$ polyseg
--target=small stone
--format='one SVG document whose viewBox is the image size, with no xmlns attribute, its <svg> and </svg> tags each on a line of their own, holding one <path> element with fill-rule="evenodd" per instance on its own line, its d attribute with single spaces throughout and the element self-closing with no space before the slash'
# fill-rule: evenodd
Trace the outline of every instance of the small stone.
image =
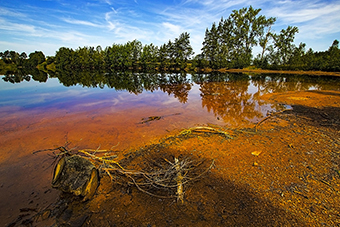
<svg viewBox="0 0 340 227">
<path fill-rule="evenodd" d="M 263 151 L 253 151 L 251 154 L 255 156 L 259 156 L 262 152 Z"/>
<path fill-rule="evenodd" d="M 45 210 L 41 216 L 42 220 L 47 220 L 45 219 L 49 218 L 51 211 L 50 210 L 46 210 L 46 212 Z"/>
</svg>

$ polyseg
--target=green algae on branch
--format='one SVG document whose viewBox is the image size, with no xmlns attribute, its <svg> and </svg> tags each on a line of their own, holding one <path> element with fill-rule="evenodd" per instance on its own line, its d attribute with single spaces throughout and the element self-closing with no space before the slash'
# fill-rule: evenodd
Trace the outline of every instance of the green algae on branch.
<svg viewBox="0 0 340 227">
<path fill-rule="evenodd" d="M 218 134 L 222 135 L 227 138 L 229 139 L 233 139 L 233 137 L 229 135 L 229 133 L 225 131 L 220 129 L 207 126 L 196 126 L 191 128 L 182 130 L 179 134 L 179 136 L 184 136 L 192 134 L 202 134 L 200 133 L 209 134 Z"/>
</svg>

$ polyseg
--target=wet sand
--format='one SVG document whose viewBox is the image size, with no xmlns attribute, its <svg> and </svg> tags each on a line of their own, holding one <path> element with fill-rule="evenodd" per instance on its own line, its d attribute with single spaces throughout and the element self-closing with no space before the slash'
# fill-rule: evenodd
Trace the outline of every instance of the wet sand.
<svg viewBox="0 0 340 227">
<path fill-rule="evenodd" d="M 221 72 L 240 73 L 246 73 L 265 74 L 287 74 L 302 75 L 306 75 L 325 76 L 340 76 L 340 74 L 339 72 L 335 72 L 315 71 L 309 71 L 297 70 L 299 71 L 293 70 L 275 70 L 255 69 L 250 69 L 244 68 L 246 69 L 225 69 L 217 70 Z"/>
</svg>

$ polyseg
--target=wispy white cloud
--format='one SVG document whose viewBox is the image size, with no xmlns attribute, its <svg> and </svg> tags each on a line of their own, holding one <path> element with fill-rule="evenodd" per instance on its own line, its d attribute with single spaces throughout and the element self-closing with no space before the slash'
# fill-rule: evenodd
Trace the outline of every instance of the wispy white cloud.
<svg viewBox="0 0 340 227">
<path fill-rule="evenodd" d="M 168 22 L 163 22 L 162 25 L 165 29 L 165 30 L 170 32 L 171 33 L 175 33 L 173 34 L 179 35 L 182 31 L 183 33 L 183 30 L 181 26 L 172 24 Z"/>
<path fill-rule="evenodd" d="M 327 17 L 332 17 L 332 13 L 340 13 L 340 4 L 315 1 L 297 1 L 287 0 L 279 2 L 275 7 L 267 11 L 271 14 L 274 15 L 279 19 L 287 23 L 298 23 L 307 22 L 315 19 Z"/>
<path fill-rule="evenodd" d="M 136 17 L 140 15 L 135 14 L 133 10 L 120 9 L 116 9 L 111 7 L 109 12 L 106 12 L 104 17 L 105 19 L 106 27 L 109 32 L 113 32 L 115 36 L 114 37 L 114 42 L 120 42 L 118 41 L 124 42 L 131 41 L 135 39 L 139 40 L 143 40 L 148 39 L 149 36 L 152 37 L 153 32 L 149 25 L 153 23 L 148 23 L 146 27 L 142 26 L 143 21 L 137 21 L 133 24 L 127 20 L 127 17 L 132 16 Z"/>
<path fill-rule="evenodd" d="M 112 5 L 112 2 L 109 0 L 101 0 L 101 2 L 103 2 L 109 5 Z"/>
<path fill-rule="evenodd" d="M 267 15 L 276 17 L 277 21 L 274 27 L 277 31 L 287 27 L 289 25 L 299 27 L 299 32 L 296 36 L 296 42 L 304 42 L 311 47 L 320 50 L 325 50 L 331 41 L 339 37 L 340 29 L 339 23 L 340 19 L 340 2 L 335 1 L 299 0 L 301 1 L 286 0 L 277 2 L 273 7 L 264 10 Z"/>
<path fill-rule="evenodd" d="M 18 12 L 14 10 L 2 7 L 0 7 L 0 16 L 4 16 L 19 17 L 26 17 L 26 15 L 22 13 Z"/>
<path fill-rule="evenodd" d="M 21 32 L 21 34 L 25 33 L 32 34 L 36 34 L 36 30 L 35 26 L 31 25 L 24 24 L 18 23 L 13 23 L 2 18 L 0 18 L 0 30 L 10 31 L 15 32 Z"/>
<path fill-rule="evenodd" d="M 87 21 L 73 19 L 67 18 L 63 18 L 62 20 L 68 23 L 78 25 L 82 25 L 94 27 L 102 27 L 102 25 L 94 23 Z"/>
<path fill-rule="evenodd" d="M 58 39 L 62 41 L 72 41 L 70 40 L 80 41 L 84 40 L 84 39 L 89 36 L 76 31 L 61 31 L 51 30 L 40 27 L 33 25 L 26 24 L 20 23 L 13 23 L 6 20 L 0 18 L 0 30 L 4 30 L 8 32 L 11 32 L 12 35 L 21 35 L 21 37 L 36 37 L 49 38 Z"/>
<path fill-rule="evenodd" d="M 340 27 L 338 21 L 340 21 L 340 11 L 338 12 L 334 12 L 326 15 L 320 16 L 310 21 L 310 23 L 302 23 L 298 26 L 300 31 L 300 34 L 302 34 L 307 38 L 309 39 L 314 38 L 316 39 L 321 38 L 326 35 L 340 33 Z"/>
</svg>

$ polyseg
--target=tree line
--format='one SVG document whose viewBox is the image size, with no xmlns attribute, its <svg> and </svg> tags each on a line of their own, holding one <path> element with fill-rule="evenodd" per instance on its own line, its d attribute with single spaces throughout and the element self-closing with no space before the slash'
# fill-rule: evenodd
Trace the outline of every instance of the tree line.
<svg viewBox="0 0 340 227">
<path fill-rule="evenodd" d="M 226 20 L 222 17 L 218 25 L 214 22 L 211 28 L 206 30 L 201 54 L 195 56 L 194 61 L 198 67 L 209 67 L 214 69 L 227 68 L 244 68 L 252 65 L 258 68 L 269 69 L 311 70 L 336 71 L 340 71 L 340 58 L 339 41 L 335 40 L 328 50 L 323 52 L 314 52 L 311 48 L 306 52 L 306 43 L 300 43 L 298 47 L 294 44 L 295 36 L 300 30 L 294 26 L 289 26 L 285 29 L 282 29 L 278 34 L 272 31 L 272 27 L 277 19 L 272 17 L 268 18 L 259 14 L 262 9 L 255 9 L 251 6 L 248 8 L 243 8 L 239 10 L 234 10 Z M 253 47 L 258 46 L 262 52 L 253 57 Z"/>
<path fill-rule="evenodd" d="M 124 44 L 114 44 L 104 49 L 100 46 L 94 47 L 80 47 L 76 49 L 61 47 L 54 56 L 47 57 L 40 51 L 36 51 L 28 56 L 26 54 L 8 50 L 0 54 L 1 64 L 12 64 L 22 67 L 35 67 L 39 65 L 43 67 L 52 66 L 57 69 L 125 69 L 152 70 L 189 70 L 209 68 L 213 69 L 232 68 L 243 68 L 251 66 L 264 69 L 314 70 L 331 71 L 340 71 L 340 56 L 339 41 L 335 40 L 327 51 L 315 52 L 311 49 L 306 50 L 306 43 L 300 43 L 297 47 L 294 43 L 295 36 L 300 30 L 294 26 L 289 26 L 277 33 L 271 30 L 277 19 L 273 17 L 267 18 L 263 15 L 260 15 L 261 9 L 254 9 L 251 5 L 250 7 L 232 11 L 228 18 L 222 18 L 218 23 L 213 23 L 211 27 L 206 29 L 202 46 L 201 53 L 194 56 L 193 48 L 190 43 L 190 34 L 186 32 L 182 33 L 179 37 L 158 47 L 151 43 L 144 45 L 138 40 L 130 41 Z M 258 47 L 261 51 L 255 57 L 253 53 L 253 47 Z"/>
<path fill-rule="evenodd" d="M 54 62 L 57 68 L 100 69 L 104 68 L 125 69 L 161 69 L 178 68 L 183 69 L 187 67 L 190 57 L 193 53 L 193 50 L 190 44 L 190 36 L 186 31 L 173 41 L 169 40 L 168 44 L 164 44 L 159 47 L 152 44 L 144 45 L 139 40 L 134 40 L 125 44 L 114 44 L 111 46 L 107 47 L 103 50 L 101 46 L 93 47 L 80 47 L 75 50 L 63 47 L 58 50 L 55 55 Z"/>
<path fill-rule="evenodd" d="M 37 51 L 33 52 L 28 55 L 24 52 L 23 51 L 20 55 L 18 52 L 6 50 L 5 52 L 0 52 L 0 57 L 1 59 L 0 66 L 5 64 L 9 65 L 12 64 L 16 66 L 27 68 L 34 68 L 40 64 L 41 64 L 46 61 L 46 57 L 42 51 Z"/>
</svg>

